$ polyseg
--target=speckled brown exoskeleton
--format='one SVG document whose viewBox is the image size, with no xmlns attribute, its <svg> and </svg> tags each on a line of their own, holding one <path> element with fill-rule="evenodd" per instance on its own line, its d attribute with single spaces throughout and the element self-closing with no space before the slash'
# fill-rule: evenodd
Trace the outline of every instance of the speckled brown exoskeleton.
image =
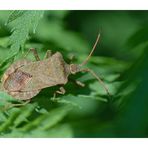
<svg viewBox="0 0 148 148">
<path fill-rule="evenodd" d="M 101 84 L 109 95 L 108 89 L 106 87 L 102 81 L 91 69 L 87 68 L 87 69 L 82 67 L 87 63 L 87 62 L 95 49 L 100 37 L 100 35 L 98 35 L 97 39 L 89 55 L 83 63 L 78 65 L 74 64 L 67 64 L 64 60 L 62 55 L 59 51 L 54 54 L 52 56 L 50 51 L 47 51 L 46 55 L 44 60 L 40 60 L 36 50 L 35 49 L 31 49 L 28 51 L 33 51 L 36 61 L 33 62 L 26 59 L 20 60 L 14 63 L 7 69 L 2 78 L 2 90 L 6 92 L 13 97 L 20 100 L 29 100 L 38 94 L 43 88 L 50 87 L 58 85 L 65 85 L 68 81 L 68 76 L 71 74 L 75 74 L 79 72 L 90 72 Z M 54 98 L 57 93 L 62 94 L 66 93 L 63 87 L 60 87 L 60 89 L 54 93 Z M 76 83 L 82 86 L 84 86 L 82 82 L 76 81 Z"/>
</svg>

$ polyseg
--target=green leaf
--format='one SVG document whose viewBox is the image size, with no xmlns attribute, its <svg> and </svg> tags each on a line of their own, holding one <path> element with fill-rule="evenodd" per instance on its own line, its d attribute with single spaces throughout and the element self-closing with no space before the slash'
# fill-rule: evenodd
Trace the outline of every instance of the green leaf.
<svg viewBox="0 0 148 148">
<path fill-rule="evenodd" d="M 1 134 L 6 131 L 11 129 L 11 125 L 12 126 L 14 121 L 17 117 L 19 114 L 19 109 L 17 108 L 12 108 L 14 109 L 10 111 L 13 111 L 11 115 L 6 121 L 6 123 L 5 121 L 2 125 L 1 123 L 0 130 L 0 134 Z"/>
<path fill-rule="evenodd" d="M 72 52 L 75 51 L 77 51 L 84 54 L 85 52 L 90 50 L 91 47 L 89 47 L 86 41 L 82 38 L 81 38 L 79 34 L 70 30 L 66 30 L 63 25 L 59 22 L 55 21 L 51 21 L 43 20 L 36 33 L 36 36 L 40 41 L 45 42 L 53 42 L 56 46 Z M 74 52 L 75 56 L 77 53 L 78 52 Z"/>
<path fill-rule="evenodd" d="M 72 112 L 78 116 L 91 114 L 92 112 L 96 110 L 97 106 L 98 103 L 103 102 L 104 104 L 104 101 L 107 105 L 106 101 L 107 103 L 107 99 L 103 99 L 103 98 L 97 96 L 93 96 L 93 94 L 87 95 L 77 95 L 77 96 L 70 94 L 57 98 L 57 103 L 68 105 L 74 108 L 73 109 L 71 112 Z"/>
<path fill-rule="evenodd" d="M 15 121 L 13 123 L 14 126 L 12 127 L 14 128 L 21 124 L 23 122 L 28 122 L 28 119 L 27 119 L 31 114 L 34 109 L 35 109 L 36 105 L 37 104 L 28 104 L 22 108 L 21 109 L 19 114 Z"/>
<path fill-rule="evenodd" d="M 55 127 L 50 129 L 46 134 L 45 134 L 44 133 L 43 138 L 44 136 L 45 135 L 47 135 L 47 137 L 56 138 L 69 138 L 73 137 L 73 132 L 71 126 L 68 124 L 64 124 L 56 126 Z"/>
<path fill-rule="evenodd" d="M 3 72 L 3 70 L 4 72 L 7 67 L 9 63 L 13 63 L 14 59 L 14 58 L 16 55 L 16 53 L 15 53 L 11 55 L 4 60 L 3 60 L 1 64 L 0 62 L 0 76 Z"/>
<path fill-rule="evenodd" d="M 122 106 L 120 107 L 121 111 L 120 114 L 116 120 L 116 122 L 118 124 L 114 124 L 119 126 L 118 127 L 117 129 L 122 130 L 122 133 L 118 135 L 120 136 L 124 136 L 125 135 L 131 137 L 140 137 L 140 135 L 145 135 L 146 131 L 147 131 L 148 119 L 147 117 L 148 111 L 147 107 L 148 103 L 148 95 L 147 91 L 148 85 L 148 81 L 147 77 L 148 73 L 147 67 L 148 63 L 148 52 L 147 48 L 148 48 L 147 46 L 144 50 L 143 54 L 139 57 L 139 59 L 135 61 L 128 71 L 127 81 L 123 84 L 122 89 L 127 89 L 132 85 L 134 84 L 134 89 L 124 96 L 124 94 L 120 99 Z M 135 83 L 138 82 L 137 84 Z"/>
<path fill-rule="evenodd" d="M 7 37 L 1 37 L 0 40 L 0 46 L 4 48 L 8 47 L 9 43 L 9 38 Z"/>
<path fill-rule="evenodd" d="M 13 10 L 11 14 L 10 14 L 6 23 L 6 25 L 11 22 L 13 21 L 24 14 L 26 12 L 22 10 L 14 10 L 14 12 Z"/>
<path fill-rule="evenodd" d="M 23 47 L 26 41 L 29 37 L 30 28 L 35 34 L 35 30 L 40 20 L 43 15 L 43 11 L 25 11 L 21 12 L 17 11 L 18 12 L 15 12 L 11 14 L 9 20 L 8 18 L 8 22 L 14 22 L 14 25 L 12 29 L 12 35 L 10 37 L 11 51 L 16 52 L 14 53 L 18 52 L 21 47 Z"/>
<path fill-rule="evenodd" d="M 29 123 L 27 125 L 20 129 L 21 131 L 25 131 L 26 133 L 26 131 L 35 130 L 46 130 L 50 128 L 62 120 L 72 108 L 69 106 L 62 106 L 64 107 L 60 107 L 56 109 L 54 109 L 48 113 L 46 113 L 42 115 L 36 119 Z"/>
<path fill-rule="evenodd" d="M 41 137 L 48 138 L 52 137 L 50 138 L 69 138 L 73 137 L 73 133 L 72 129 L 69 124 L 61 124 L 63 125 L 54 126 L 56 127 L 49 129 L 51 130 L 46 130 L 42 131 L 40 130 L 32 131 L 31 133 L 29 132 L 26 133 L 18 131 L 19 130 L 14 129 L 11 133 L 6 133 L 8 134 L 3 135 L 3 137 L 20 137 L 18 138 L 23 137 L 21 138 L 26 137 L 31 137 L 38 138 L 36 137 L 40 138 Z"/>
<path fill-rule="evenodd" d="M 16 99 L 7 94 L 7 93 L 0 90 L 0 100 L 11 101 L 15 101 Z M 0 101 L 0 103 L 1 103 L 1 102 Z"/>
</svg>

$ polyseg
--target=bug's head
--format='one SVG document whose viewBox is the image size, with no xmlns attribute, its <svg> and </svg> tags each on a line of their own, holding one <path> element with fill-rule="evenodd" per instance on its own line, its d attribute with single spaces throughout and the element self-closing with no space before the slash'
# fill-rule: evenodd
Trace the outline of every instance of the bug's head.
<svg viewBox="0 0 148 148">
<path fill-rule="evenodd" d="M 81 71 L 80 66 L 76 64 L 70 64 L 70 72 L 71 74 L 75 74 Z"/>
<path fill-rule="evenodd" d="M 70 69 L 70 72 L 71 74 L 75 74 L 79 72 L 88 72 L 92 74 L 100 83 L 104 88 L 108 95 L 109 96 L 111 96 L 107 88 L 104 83 L 99 76 L 96 75 L 94 71 L 88 68 L 83 68 L 84 64 L 85 66 L 86 64 L 90 58 L 94 51 L 99 40 L 100 36 L 100 34 L 98 34 L 96 41 L 90 53 L 84 61 L 80 64 L 79 65 L 75 64 L 71 64 L 69 65 Z"/>
<path fill-rule="evenodd" d="M 94 51 L 96 47 L 100 37 L 100 34 L 98 34 L 97 38 L 93 47 L 90 53 L 84 61 L 80 64 L 79 65 L 75 64 L 71 64 L 69 65 L 70 67 L 70 72 L 71 74 L 75 74 L 79 72 L 83 71 L 83 66 L 86 65 L 86 64 L 90 58 Z"/>
</svg>

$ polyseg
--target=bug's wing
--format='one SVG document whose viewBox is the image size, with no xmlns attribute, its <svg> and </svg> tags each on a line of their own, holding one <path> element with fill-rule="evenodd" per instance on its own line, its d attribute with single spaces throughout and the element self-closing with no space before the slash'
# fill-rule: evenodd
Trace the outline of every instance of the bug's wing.
<svg viewBox="0 0 148 148">
<path fill-rule="evenodd" d="M 25 59 L 21 60 L 20 60 L 10 65 L 10 66 L 5 72 L 1 80 L 2 82 L 2 84 L 4 84 L 6 79 L 8 78 L 10 74 L 14 73 L 15 71 L 21 67 L 30 63 L 30 61 Z"/>
<path fill-rule="evenodd" d="M 33 62 L 19 69 L 22 71 L 32 75 L 32 77 L 28 84 L 21 90 L 24 91 L 35 90 L 42 89 L 48 87 L 54 86 L 59 84 L 63 84 L 67 83 L 67 80 L 68 74 L 65 67 L 66 63 L 64 62 L 63 58 L 60 53 L 56 53 L 50 58 L 42 61 L 34 62 Z"/>
<path fill-rule="evenodd" d="M 39 90 L 44 88 L 56 85 L 59 83 L 56 76 L 53 72 L 52 64 L 50 64 L 50 61 L 46 60 L 48 61 L 41 61 L 32 63 L 21 68 L 20 70 L 29 74 L 33 76 L 32 77 L 31 79 L 26 86 L 21 89 L 21 91 L 22 91 Z"/>
<path fill-rule="evenodd" d="M 8 78 L 6 79 L 4 84 L 3 85 L 3 86 L 6 90 L 10 92 L 13 91 L 18 91 L 27 84 L 30 80 L 32 76 L 29 74 L 18 70 L 10 74 Z"/>
<path fill-rule="evenodd" d="M 28 74 L 24 72 L 19 71 L 18 69 L 21 67 L 30 63 L 30 61 L 23 59 L 25 60 L 20 60 L 12 64 L 5 72 L 3 76 L 1 82 L 2 80 L 2 90 L 11 91 L 17 91 L 27 83 L 31 76 Z"/>
</svg>

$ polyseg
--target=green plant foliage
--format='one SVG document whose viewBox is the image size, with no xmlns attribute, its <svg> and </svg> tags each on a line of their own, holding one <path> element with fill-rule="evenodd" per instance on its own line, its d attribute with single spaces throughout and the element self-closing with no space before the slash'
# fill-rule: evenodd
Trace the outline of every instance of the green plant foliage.
<svg viewBox="0 0 148 148">
<path fill-rule="evenodd" d="M 43 11 L 14 11 L 9 17 L 7 23 L 9 23 L 13 21 L 16 21 L 13 23 L 15 23 L 14 27 L 12 29 L 12 35 L 10 36 L 10 40 L 11 50 L 13 50 L 13 52 L 18 52 L 19 48 L 24 46 L 25 42 L 28 38 L 29 37 L 29 33 L 30 29 L 32 29 L 34 34 L 36 29 L 36 28 L 38 24 L 38 23 L 43 15 Z"/>
<path fill-rule="evenodd" d="M 66 137 L 70 137 L 72 136 L 72 132 L 70 127 L 67 123 L 67 125 L 59 125 L 59 126 L 57 124 L 62 120 L 71 108 L 72 107 L 68 106 L 60 107 L 51 111 L 47 112 L 44 114 L 40 114 L 38 118 L 35 119 L 30 122 L 29 120 L 29 116 L 31 119 L 31 115 L 36 106 L 35 104 L 27 105 L 20 109 L 15 108 L 14 107 L 12 111 L 8 111 L 8 117 L 10 114 L 10 118 L 7 121 L 2 124 L 0 129 L 1 133 L 1 136 L 12 137 L 10 136 L 19 137 L 30 137 L 28 136 L 35 137 L 51 137 L 52 135 L 55 137 L 59 137 L 60 135 Z M 61 133 L 54 133 L 55 130 L 57 132 L 56 129 Z M 57 125 L 56 127 L 53 126 L 55 125 Z M 8 131 L 6 132 L 6 130 L 10 130 Z M 21 127 L 19 126 L 20 124 L 21 126 Z"/>
<path fill-rule="evenodd" d="M 43 89 L 40 93 L 28 102 L 17 100 L 1 90 L 0 93 L 0 137 L 148 137 L 148 119 L 147 117 L 148 111 L 147 107 L 148 103 L 148 96 L 147 92 L 148 78 L 147 80 L 148 71 L 147 67 L 148 63 L 148 54 L 147 50 L 148 46 L 147 35 L 148 15 L 148 11 L 59 11 L 23 11 L 17 10 L 15 11 L 0 11 L 0 78 L 2 76 L 9 65 L 19 59 L 23 59 L 24 53 L 31 47 L 36 48 L 41 59 L 42 59 L 49 48 L 54 54 L 57 50 L 62 53 L 66 63 L 73 63 L 80 64 L 86 59 L 97 37 L 98 31 L 101 33 L 100 41 L 93 54 L 85 66 L 93 70 L 101 78 L 111 94 L 110 98 L 97 80 L 90 74 L 84 72 L 69 76 L 69 81 L 64 87 L 67 92 L 63 95 L 57 94 L 56 98 L 53 97 L 54 92 L 60 88 L 56 86 Z M 78 86 L 73 80 L 78 80 L 85 84 L 85 87 Z M 30 52 L 27 57 L 30 60 L 35 61 L 35 57 Z M 72 60 L 69 57 L 75 56 Z"/>
<path fill-rule="evenodd" d="M 6 23 L 7 24 L 13 21 L 19 17 L 20 17 L 26 12 L 22 10 L 15 10 L 14 12 L 13 10 L 9 17 Z"/>
</svg>

